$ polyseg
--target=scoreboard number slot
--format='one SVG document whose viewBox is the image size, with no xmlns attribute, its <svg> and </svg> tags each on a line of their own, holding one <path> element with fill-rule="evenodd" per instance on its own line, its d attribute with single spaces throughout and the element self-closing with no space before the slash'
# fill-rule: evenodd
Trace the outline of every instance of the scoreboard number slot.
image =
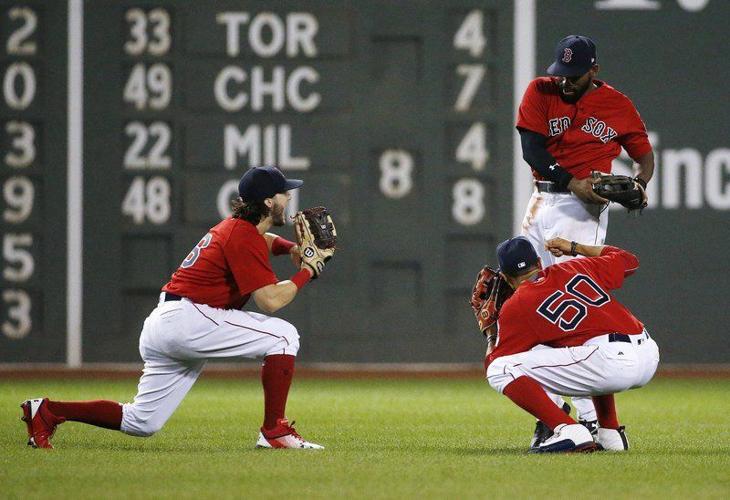
<svg viewBox="0 0 730 500">
<path fill-rule="evenodd" d="M 457 181 L 454 185 L 452 191 L 453 200 L 452 209 L 452 215 L 455 220 L 462 225 L 469 226 L 477 224 L 484 218 L 485 212 L 484 198 L 485 190 L 483 185 L 479 180 L 472 178 L 465 178 Z"/>
<path fill-rule="evenodd" d="M 483 23 L 483 13 L 479 10 L 472 10 L 466 17 L 454 36 L 453 43 L 455 48 L 468 51 L 472 57 L 478 57 L 482 55 L 486 44 L 486 38 L 484 34 Z"/>
<path fill-rule="evenodd" d="M 27 62 L 16 62 L 9 65 L 6 70 L 3 80 L 3 95 L 6 103 L 11 109 L 18 110 L 24 110 L 31 104 L 35 96 L 36 90 L 36 77 L 33 69 Z"/>
<path fill-rule="evenodd" d="M 28 281 L 34 272 L 34 260 L 32 254 L 28 249 L 33 246 L 33 236 L 29 233 L 6 233 L 3 238 L 3 258 L 6 264 L 3 267 L 3 278 L 8 281 L 17 283 Z"/>
<path fill-rule="evenodd" d="M 21 168 L 26 167 L 32 164 L 36 157 L 35 136 L 35 131 L 32 125 L 23 121 L 10 121 L 5 125 L 6 132 L 11 138 L 11 150 L 6 153 L 4 160 L 7 165 L 14 168 Z"/>
<path fill-rule="evenodd" d="M 1 328 L 4 336 L 8 338 L 17 340 L 26 337 L 30 332 L 32 328 L 31 312 L 32 306 L 31 299 L 24 290 L 10 289 L 3 291 L 2 296 L 5 304 L 6 318 L 3 322 Z"/>
<path fill-rule="evenodd" d="M 124 45 L 125 52 L 132 56 L 138 56 L 146 53 L 153 56 L 161 56 L 167 54 L 171 46 L 172 39 L 170 32 L 170 15 L 165 9 L 157 8 L 153 9 L 148 12 L 138 8 L 134 8 L 127 11 L 125 17 L 129 25 L 129 38 Z"/>
<path fill-rule="evenodd" d="M 27 7 L 13 7 L 8 12 L 8 17 L 13 21 L 21 20 L 21 26 L 11 33 L 7 41 L 6 48 L 7 54 L 23 56 L 35 55 L 37 50 L 37 45 L 35 41 L 28 39 L 34 35 L 38 22 L 37 14 L 31 9 Z"/>
<path fill-rule="evenodd" d="M 18 224 L 23 222 L 28 219 L 33 209 L 35 194 L 35 189 L 33 184 L 27 177 L 17 176 L 7 178 L 3 184 L 3 198 L 7 207 L 3 212 L 3 220 L 12 224 Z"/>
<path fill-rule="evenodd" d="M 155 110 L 163 110 L 169 105 L 172 94 L 172 75 L 169 67 L 165 64 L 157 63 L 147 67 L 143 63 L 138 63 L 132 69 L 124 89 L 123 97 L 125 102 L 133 105 L 138 110 L 144 110 L 149 108 Z"/>
<path fill-rule="evenodd" d="M 122 213 L 132 218 L 134 224 L 139 225 L 149 222 L 155 225 L 160 225 L 168 222 L 171 212 L 170 194 L 171 190 L 168 179 L 158 176 L 152 177 L 147 180 L 141 176 L 136 176 L 132 181 L 122 203 Z"/>
<path fill-rule="evenodd" d="M 159 121 L 146 125 L 139 121 L 129 122 L 125 128 L 126 135 L 132 139 L 124 157 L 124 167 L 128 169 L 169 169 L 172 163 L 168 151 L 172 135 L 169 124 Z"/>
<path fill-rule="evenodd" d="M 381 173 L 379 185 L 381 191 L 386 197 L 396 199 L 403 198 L 411 192 L 413 185 L 412 177 L 414 166 L 414 160 L 412 155 L 407 151 L 400 149 L 390 149 L 383 152 L 380 157 L 379 166 Z"/>
</svg>

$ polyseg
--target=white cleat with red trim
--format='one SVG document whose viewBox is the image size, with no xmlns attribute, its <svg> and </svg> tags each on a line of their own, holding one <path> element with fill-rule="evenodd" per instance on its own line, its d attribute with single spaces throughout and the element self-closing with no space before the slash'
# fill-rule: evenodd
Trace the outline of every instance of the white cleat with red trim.
<svg viewBox="0 0 730 500">
<path fill-rule="evenodd" d="M 287 419 L 277 419 L 277 424 L 275 428 L 266 430 L 262 427 L 256 444 L 256 448 L 271 448 L 302 449 L 325 449 L 321 445 L 309 442 L 303 439 L 294 429 L 294 421 L 290 425 Z"/>
</svg>

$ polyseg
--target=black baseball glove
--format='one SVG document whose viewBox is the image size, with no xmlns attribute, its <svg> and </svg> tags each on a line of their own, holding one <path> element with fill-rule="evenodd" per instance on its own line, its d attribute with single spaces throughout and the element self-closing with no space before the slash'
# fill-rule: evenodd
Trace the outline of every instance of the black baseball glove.
<svg viewBox="0 0 730 500">
<path fill-rule="evenodd" d="M 646 203 L 642 186 L 634 178 L 624 175 L 602 174 L 599 172 L 593 172 L 593 177 L 598 180 L 593 185 L 593 190 L 597 195 L 610 201 L 618 203 L 626 208 L 630 211 L 636 210 L 640 210 L 646 207 Z"/>
</svg>

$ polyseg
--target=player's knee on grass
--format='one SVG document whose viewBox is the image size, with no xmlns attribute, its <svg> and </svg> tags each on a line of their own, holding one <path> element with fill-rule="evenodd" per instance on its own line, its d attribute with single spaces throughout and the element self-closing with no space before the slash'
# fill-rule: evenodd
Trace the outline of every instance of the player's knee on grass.
<svg viewBox="0 0 730 500">
<path fill-rule="evenodd" d="M 277 334 L 281 339 L 265 353 L 268 355 L 283 354 L 296 356 L 300 347 L 300 337 L 297 328 L 293 325 L 281 319 L 277 325 Z"/>
<path fill-rule="evenodd" d="M 140 412 L 131 404 L 128 403 L 123 405 L 123 415 L 120 430 L 126 434 L 137 437 L 150 437 L 162 429 L 166 421 L 159 418 L 155 418 L 155 415 L 140 416 Z"/>
<path fill-rule="evenodd" d="M 521 369 L 519 365 L 511 361 L 509 356 L 505 356 L 494 360 L 488 367 L 486 378 L 491 387 L 500 393 L 503 393 L 504 389 L 507 385 L 525 374 Z"/>
</svg>

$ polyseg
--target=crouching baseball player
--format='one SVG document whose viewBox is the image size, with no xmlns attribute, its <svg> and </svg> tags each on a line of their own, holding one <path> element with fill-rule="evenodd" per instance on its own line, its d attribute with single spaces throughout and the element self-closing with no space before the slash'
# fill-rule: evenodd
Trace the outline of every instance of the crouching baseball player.
<svg viewBox="0 0 730 500">
<path fill-rule="evenodd" d="M 258 167 L 245 172 L 239 183 L 239 197 L 233 204 L 233 215 L 213 227 L 192 250 L 162 290 L 158 305 L 146 319 L 140 336 L 139 349 L 145 365 L 133 403 L 123 404 L 113 401 L 62 402 L 43 398 L 27 400 L 21 406 L 31 446 L 52 449 L 50 439 L 58 425 L 69 420 L 120 431 L 133 436 L 148 437 L 161 430 L 198 378 L 207 360 L 234 357 L 263 358 L 261 376 L 264 394 L 264 420 L 255 446 L 263 448 L 322 449 L 320 445 L 308 442 L 299 435 L 285 417 L 285 408 L 294 370 L 295 359 L 300 345 L 297 329 L 283 319 L 240 310 L 252 295 L 259 309 L 271 314 L 290 303 L 309 280 L 318 276 L 334 252 L 334 248 L 322 250 L 312 244 L 312 234 L 301 211 L 295 216 L 299 245 L 267 232 L 273 226 L 284 226 L 285 208 L 291 196 L 289 190 L 300 188 L 302 180 L 288 179 L 275 167 Z M 300 269 L 288 280 L 279 281 L 271 268 L 270 255 L 289 255 Z M 319 228 L 337 236 L 332 222 L 329 218 Z"/>
<path fill-rule="evenodd" d="M 504 302 L 498 317 L 496 345 L 488 350 L 485 362 L 487 379 L 491 386 L 551 428 L 554 434 L 531 451 L 539 453 L 605 450 L 622 451 L 629 447 L 623 426 L 619 425 L 614 400 L 615 393 L 646 385 L 654 375 L 659 361 L 658 347 L 639 320 L 608 292 L 622 286 L 623 280 L 638 268 L 638 259 L 627 251 L 611 246 L 587 246 L 555 237 L 546 242 L 546 249 L 557 257 L 570 254 L 588 257 L 555 264 L 544 269 L 531 243 L 522 235 L 501 243 L 497 249 L 501 275 L 515 292 Z M 546 391 L 565 396 L 592 396 L 596 409 L 599 426 L 595 439 L 586 427 L 577 423 L 549 398 Z M 541 343 L 548 348 L 530 350 Z"/>
</svg>

